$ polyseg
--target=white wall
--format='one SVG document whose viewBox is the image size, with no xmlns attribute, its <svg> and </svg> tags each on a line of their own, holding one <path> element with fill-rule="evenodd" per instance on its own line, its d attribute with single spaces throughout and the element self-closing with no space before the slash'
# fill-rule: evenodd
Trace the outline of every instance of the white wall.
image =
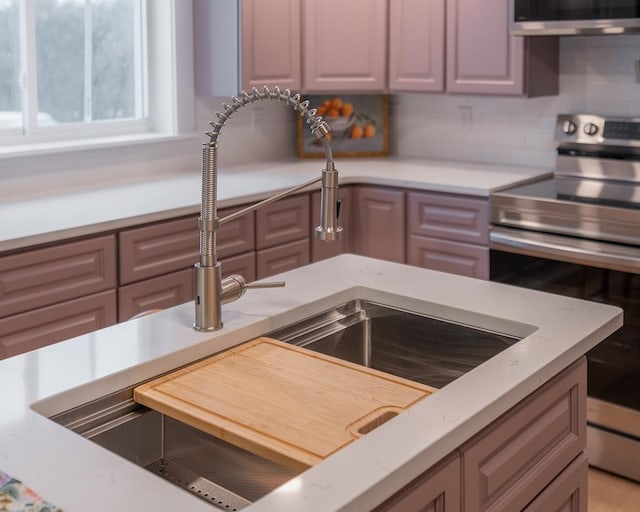
<svg viewBox="0 0 640 512">
<path fill-rule="evenodd" d="M 402 156 L 450 160 L 475 161 L 553 168 L 555 160 L 553 137 L 556 114 L 561 113 L 585 113 L 640 117 L 640 85 L 637 81 L 635 66 L 640 57 L 640 35 L 615 36 L 562 37 L 560 41 L 560 95 L 553 97 L 532 99 L 444 94 L 404 94 L 391 97 L 390 118 L 391 152 Z"/>
</svg>

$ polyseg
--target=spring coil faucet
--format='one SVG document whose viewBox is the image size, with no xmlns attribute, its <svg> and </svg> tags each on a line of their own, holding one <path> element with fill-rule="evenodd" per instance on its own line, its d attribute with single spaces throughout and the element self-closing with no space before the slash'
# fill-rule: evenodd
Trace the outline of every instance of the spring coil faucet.
<svg viewBox="0 0 640 512">
<path fill-rule="evenodd" d="M 211 139 L 202 147 L 202 197 L 199 221 L 200 245 L 200 261 L 195 264 L 196 278 L 195 320 L 194 329 L 201 331 L 210 331 L 219 329 L 223 327 L 221 305 L 241 298 L 247 288 L 264 288 L 284 285 L 284 283 L 271 283 L 247 284 L 243 276 L 235 275 L 222 279 L 221 266 L 217 259 L 216 236 L 217 229 L 222 225 L 316 183 L 321 181 L 321 200 L 320 223 L 314 230 L 315 237 L 328 242 L 341 238 L 342 228 L 338 224 L 338 173 L 335 167 L 327 135 L 331 130 L 322 117 L 316 115 L 316 109 L 310 109 L 308 100 L 302 101 L 299 94 L 292 94 L 289 89 L 282 91 L 277 86 L 270 90 L 266 85 L 261 92 L 254 87 L 249 94 L 243 90 L 239 96 L 232 98 L 231 104 L 223 103 L 224 113 L 215 112 L 218 120 L 210 123 L 213 131 L 205 133 Z M 303 117 L 312 133 L 322 144 L 326 160 L 325 168 L 318 177 L 252 205 L 220 219 L 217 215 L 218 137 L 222 128 L 231 116 L 246 105 L 264 100 L 278 100 L 291 107 Z"/>
</svg>

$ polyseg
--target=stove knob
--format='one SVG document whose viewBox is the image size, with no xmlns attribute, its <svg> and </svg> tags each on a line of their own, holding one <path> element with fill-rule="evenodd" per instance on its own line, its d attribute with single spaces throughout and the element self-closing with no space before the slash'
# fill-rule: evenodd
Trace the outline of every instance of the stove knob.
<svg viewBox="0 0 640 512">
<path fill-rule="evenodd" d="M 562 130 L 565 134 L 570 135 L 574 134 L 576 132 L 577 128 L 576 124 L 572 121 L 568 120 L 565 120 L 562 125 Z"/>
<path fill-rule="evenodd" d="M 599 129 L 598 126 L 593 123 L 587 123 L 584 127 L 584 133 L 591 136 L 597 134 Z"/>
</svg>

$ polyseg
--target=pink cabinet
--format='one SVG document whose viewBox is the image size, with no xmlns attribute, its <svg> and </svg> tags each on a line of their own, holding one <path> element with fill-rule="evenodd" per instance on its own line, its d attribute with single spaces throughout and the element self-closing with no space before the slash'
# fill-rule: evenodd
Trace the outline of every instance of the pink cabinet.
<svg viewBox="0 0 640 512">
<path fill-rule="evenodd" d="M 558 94 L 558 38 L 535 37 L 526 39 L 520 36 L 511 36 L 508 31 L 508 0 L 447 0 L 447 83 L 446 88 L 448 92 L 475 94 L 492 94 L 537 96 Z"/>
<path fill-rule="evenodd" d="M 489 205 L 487 200 L 457 195 L 426 192 L 410 192 L 408 196 L 408 211 L 409 233 L 407 243 L 407 262 L 412 265 L 472 277 L 489 279 L 489 250 L 488 245 Z"/>
<path fill-rule="evenodd" d="M 416 91 L 443 92 L 445 85 L 445 0 L 393 0 L 389 6 L 389 90 L 394 91 Z"/>
<path fill-rule="evenodd" d="M 300 0 L 271 0 L 267 2 L 256 0 L 194 0 L 194 49 L 196 94 L 206 96 L 228 96 L 235 95 L 242 90 L 249 90 L 253 87 L 260 89 L 265 85 L 299 90 L 301 86 Z"/>
<path fill-rule="evenodd" d="M 102 292 L 58 303 L 6 317 L 0 319 L 0 359 L 16 355 L 43 347 L 64 340 L 106 327 L 116 323 L 116 290 L 108 290 Z"/>
<path fill-rule="evenodd" d="M 387 19 L 387 0 L 304 0 L 302 16 L 303 78 L 303 89 L 308 93 L 332 91 L 384 91 L 386 84 Z"/>
<path fill-rule="evenodd" d="M 310 248 L 309 239 L 305 238 L 300 240 L 258 251 L 256 255 L 256 271 L 258 279 L 262 279 L 303 266 L 310 263 Z"/>
<path fill-rule="evenodd" d="M 456 452 L 426 472 L 374 510 L 374 512 L 461 512 L 460 463 L 460 457 Z"/>
<path fill-rule="evenodd" d="M 308 238 L 310 234 L 310 200 L 308 194 L 302 194 L 283 199 L 259 209 L 256 213 L 256 246 L 258 250 L 264 249 L 304 238 Z"/>
<path fill-rule="evenodd" d="M 359 186 L 354 189 L 354 205 L 355 209 L 354 218 L 355 230 L 354 253 L 380 259 L 404 263 L 406 255 L 405 246 L 406 227 L 405 220 L 405 191 L 377 187 Z"/>
<path fill-rule="evenodd" d="M 586 448 L 586 360 L 584 357 L 539 389 L 471 440 L 461 448 L 464 486 L 464 510 L 477 512 L 488 511 L 522 510 L 570 464 Z"/>
</svg>

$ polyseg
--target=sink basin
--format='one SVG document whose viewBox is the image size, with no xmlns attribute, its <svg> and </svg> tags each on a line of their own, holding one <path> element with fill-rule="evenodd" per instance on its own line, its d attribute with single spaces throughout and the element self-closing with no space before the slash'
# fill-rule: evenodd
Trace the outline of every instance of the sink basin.
<svg viewBox="0 0 640 512">
<path fill-rule="evenodd" d="M 296 476 L 299 472 L 270 461 L 152 410 L 134 401 L 133 392 L 137 385 L 56 415 L 51 419 L 135 464 L 196 495 L 219 509 L 230 511 L 240 510 Z M 441 388 L 521 339 L 515 336 L 432 317 L 364 300 L 354 300 L 264 335 L 289 343 L 437 388 Z M 393 417 L 397 412 L 389 412 L 359 432 L 364 435 Z"/>
<path fill-rule="evenodd" d="M 269 333 L 266 336 L 431 386 L 441 388 L 515 343 L 521 338 L 427 316 L 384 305 L 358 299 L 346 303 L 314 316 Z"/>
</svg>

